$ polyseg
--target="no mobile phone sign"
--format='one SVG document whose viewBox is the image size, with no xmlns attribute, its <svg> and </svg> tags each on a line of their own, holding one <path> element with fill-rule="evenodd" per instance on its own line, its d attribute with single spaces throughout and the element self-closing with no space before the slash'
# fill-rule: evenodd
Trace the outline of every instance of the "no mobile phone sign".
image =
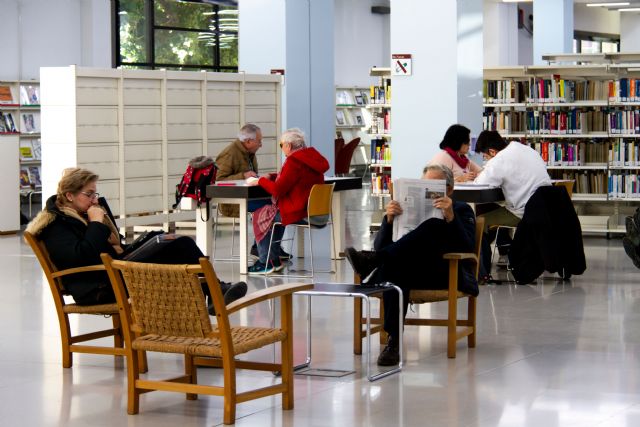
<svg viewBox="0 0 640 427">
<path fill-rule="evenodd" d="M 391 65 L 392 75 L 402 75 L 406 76 L 412 74 L 412 54 L 392 54 L 392 58 Z"/>
</svg>

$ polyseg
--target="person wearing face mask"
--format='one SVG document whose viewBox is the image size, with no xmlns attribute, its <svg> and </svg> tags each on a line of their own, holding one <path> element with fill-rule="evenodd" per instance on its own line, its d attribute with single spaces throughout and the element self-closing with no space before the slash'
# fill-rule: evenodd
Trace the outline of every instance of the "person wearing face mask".
<svg viewBox="0 0 640 427">
<path fill-rule="evenodd" d="M 44 208 L 28 225 L 26 230 L 40 239 L 44 244 L 54 265 L 59 269 L 64 269 L 101 264 L 100 253 L 107 253 L 116 259 L 120 258 L 125 250 L 116 226 L 106 213 L 105 209 L 98 204 L 99 194 L 97 190 L 98 175 L 85 169 L 71 168 L 65 171 L 58 185 L 57 193 L 47 200 Z M 77 304 L 82 305 L 106 304 L 116 302 L 106 271 L 94 271 L 65 277 L 63 283 Z M 165 264 L 197 264 L 200 257 L 204 256 L 192 239 L 186 236 L 178 236 L 169 239 L 152 251 L 127 259 L 131 261 Z M 247 294 L 247 285 L 243 281 L 231 285 L 220 281 L 226 304 Z M 203 289 L 211 302 L 206 284 Z"/>
<path fill-rule="evenodd" d="M 465 126 L 458 124 L 454 124 L 448 128 L 439 146 L 442 151 L 435 155 L 428 164 L 433 165 L 443 165 L 452 170 L 456 182 L 472 181 L 482 169 L 479 165 L 467 158 L 467 155 L 470 149 L 470 130 Z"/>
</svg>

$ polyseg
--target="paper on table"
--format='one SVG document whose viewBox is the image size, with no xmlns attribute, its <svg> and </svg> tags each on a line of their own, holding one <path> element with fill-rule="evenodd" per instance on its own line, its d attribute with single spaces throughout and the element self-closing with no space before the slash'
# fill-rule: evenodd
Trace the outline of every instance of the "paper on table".
<svg viewBox="0 0 640 427">
<path fill-rule="evenodd" d="M 246 179 L 246 183 L 250 185 L 251 184 L 255 183 L 260 180 L 259 179 L 259 178 L 254 177 L 250 177 Z"/>
<path fill-rule="evenodd" d="M 446 192 L 446 184 L 445 180 L 433 180 L 400 178 L 394 181 L 394 199 L 400 203 L 403 211 L 402 215 L 395 217 L 393 223 L 393 240 L 395 241 L 417 227 L 424 221 L 431 218 L 443 218 L 442 210 L 433 206 L 433 199 L 443 197 Z"/>
</svg>

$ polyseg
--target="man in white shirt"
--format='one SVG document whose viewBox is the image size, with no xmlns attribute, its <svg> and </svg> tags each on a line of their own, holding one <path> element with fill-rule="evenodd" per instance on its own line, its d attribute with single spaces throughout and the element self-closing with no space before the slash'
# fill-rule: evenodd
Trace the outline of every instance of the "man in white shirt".
<svg viewBox="0 0 640 427">
<path fill-rule="evenodd" d="M 505 206 L 494 209 L 480 215 L 485 218 L 485 232 L 495 225 L 516 226 L 524 214 L 524 208 L 529 199 L 540 186 L 551 185 L 551 181 L 543 161 L 538 153 L 527 145 L 514 141 L 507 144 L 497 131 L 482 131 L 479 136 L 476 144 L 475 151 L 482 154 L 485 161 L 484 168 L 475 180 L 474 183 L 501 187 L 505 198 Z"/>
</svg>

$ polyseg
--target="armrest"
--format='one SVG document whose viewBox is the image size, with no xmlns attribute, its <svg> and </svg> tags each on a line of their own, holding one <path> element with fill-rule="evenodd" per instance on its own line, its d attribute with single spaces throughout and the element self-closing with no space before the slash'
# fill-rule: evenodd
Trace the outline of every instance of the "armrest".
<svg viewBox="0 0 640 427">
<path fill-rule="evenodd" d="M 477 262 L 477 258 L 475 254 L 473 253 L 447 253 L 443 255 L 443 259 L 450 260 L 460 260 L 471 259 Z"/>
<path fill-rule="evenodd" d="M 80 267 L 72 268 L 59 271 L 52 273 L 52 277 L 55 278 L 79 273 L 95 271 L 106 271 L 105 266 L 101 264 L 102 265 L 96 265 Z"/>
<path fill-rule="evenodd" d="M 227 305 L 227 313 L 230 314 L 257 303 L 282 296 L 291 294 L 298 291 L 309 290 L 313 289 L 314 284 L 308 284 L 301 283 L 297 284 L 286 284 L 275 286 L 255 292 L 254 292 Z"/>
</svg>

